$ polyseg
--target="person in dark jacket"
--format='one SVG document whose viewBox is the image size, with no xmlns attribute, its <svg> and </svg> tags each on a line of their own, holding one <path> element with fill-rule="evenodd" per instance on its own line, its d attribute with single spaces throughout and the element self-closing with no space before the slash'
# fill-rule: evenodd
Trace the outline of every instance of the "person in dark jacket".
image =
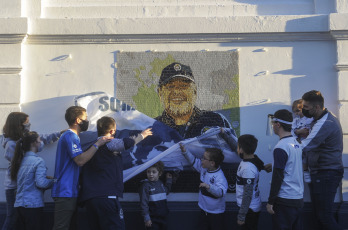
<svg viewBox="0 0 348 230">
<path fill-rule="evenodd" d="M 167 202 L 167 196 L 171 188 L 172 182 L 172 175 L 169 173 L 166 174 L 166 181 L 165 186 L 159 178 L 163 172 L 164 166 L 163 162 L 160 161 L 155 164 L 147 169 L 147 180 L 142 181 L 142 185 L 140 191 L 140 198 L 142 214 L 144 218 L 145 225 L 146 229 L 157 230 L 167 230 L 166 217 L 168 213 Z"/>
<path fill-rule="evenodd" d="M 302 111 L 303 115 L 310 118 L 314 118 L 311 129 L 311 133 L 302 142 L 305 170 L 307 165 L 310 174 L 311 180 L 309 184 L 311 199 L 316 219 L 317 225 L 315 229 L 333 229 L 338 230 L 343 228 L 339 226 L 333 215 L 333 205 L 337 189 L 343 177 L 344 170 L 342 161 L 343 143 L 343 135 L 341 126 L 339 120 L 330 112 L 324 107 L 324 98 L 320 91 L 313 90 L 306 93 L 302 96 L 303 102 L 303 107 Z"/>
<path fill-rule="evenodd" d="M 125 225 L 123 211 L 120 205 L 118 198 L 123 196 L 123 174 L 122 157 L 120 152 L 133 146 L 148 136 L 153 134 L 150 127 L 136 136 L 120 139 L 115 138 L 98 149 L 96 153 L 89 162 L 84 165 L 80 177 L 81 190 L 79 196 L 79 202 L 85 204 L 87 213 L 88 221 L 91 230 L 105 230 L 110 229 L 125 230 Z M 114 136 L 116 131 L 116 123 L 114 119 L 110 117 L 102 117 L 97 122 L 97 126 L 98 138 Z"/>
</svg>

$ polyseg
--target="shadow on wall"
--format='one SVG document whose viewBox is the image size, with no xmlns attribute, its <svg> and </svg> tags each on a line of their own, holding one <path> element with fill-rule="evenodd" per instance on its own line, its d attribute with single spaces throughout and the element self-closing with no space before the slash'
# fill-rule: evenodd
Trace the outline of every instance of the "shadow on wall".
<svg viewBox="0 0 348 230">
<path fill-rule="evenodd" d="M 236 14 L 258 15 L 299 15 L 322 14 L 328 14 L 336 12 L 335 5 L 335 1 L 329 0 L 323 0 L 318 3 L 318 1 L 308 0 L 281 1 L 263 0 L 264 1 L 254 0 L 235 0 L 236 3 L 240 3 L 243 7 L 236 8 L 237 10 L 240 9 Z"/>
</svg>

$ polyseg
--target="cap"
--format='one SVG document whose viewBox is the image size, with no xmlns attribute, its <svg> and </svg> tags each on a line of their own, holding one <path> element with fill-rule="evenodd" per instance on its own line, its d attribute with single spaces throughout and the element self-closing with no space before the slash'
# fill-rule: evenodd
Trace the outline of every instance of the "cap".
<svg viewBox="0 0 348 230">
<path fill-rule="evenodd" d="M 179 77 L 187 79 L 193 82 L 195 82 L 194 79 L 190 66 L 183 65 L 175 62 L 176 63 L 172 63 L 164 68 L 162 71 L 159 81 L 159 86 L 165 85 L 166 84 L 171 80 L 177 77 Z"/>
</svg>

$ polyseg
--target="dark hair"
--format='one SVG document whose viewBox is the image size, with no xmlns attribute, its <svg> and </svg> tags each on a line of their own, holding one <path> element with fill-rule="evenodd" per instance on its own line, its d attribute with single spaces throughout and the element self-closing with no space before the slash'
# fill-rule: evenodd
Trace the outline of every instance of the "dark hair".
<svg viewBox="0 0 348 230">
<path fill-rule="evenodd" d="M 244 134 L 246 135 L 241 135 L 238 139 L 238 144 L 239 148 L 243 149 L 244 152 L 249 155 L 254 154 L 257 147 L 258 141 L 258 139 L 254 136 L 250 134 Z"/>
<path fill-rule="evenodd" d="M 22 112 L 11 112 L 8 116 L 6 120 L 5 124 L 3 127 L 3 133 L 6 138 L 9 138 L 15 141 L 16 141 L 23 137 L 24 128 L 23 124 L 27 119 L 30 116 Z"/>
<path fill-rule="evenodd" d="M 300 104 L 304 103 L 303 102 L 303 99 L 297 99 L 299 100 L 295 100 L 292 105 L 292 110 L 294 110 L 294 108 L 297 109 L 297 105 Z"/>
<path fill-rule="evenodd" d="M 159 161 L 153 165 L 148 168 L 150 168 L 154 167 L 155 168 L 158 170 L 159 174 L 162 174 L 164 170 L 164 163 L 161 161 Z"/>
<path fill-rule="evenodd" d="M 324 98 L 321 93 L 321 92 L 316 90 L 312 90 L 310 91 L 305 93 L 302 97 L 303 100 L 308 102 L 314 105 L 318 105 L 321 107 L 319 108 L 324 108 Z"/>
<path fill-rule="evenodd" d="M 70 127 L 72 125 L 75 123 L 76 119 L 80 117 L 85 111 L 86 113 L 86 109 L 82 107 L 78 106 L 70 106 L 66 111 L 65 115 L 65 119 Z"/>
<path fill-rule="evenodd" d="M 97 128 L 98 136 L 102 136 L 108 133 L 113 127 L 116 123 L 114 119 L 110 117 L 105 116 L 97 120 Z"/>
<path fill-rule="evenodd" d="M 274 117 L 285 121 L 291 122 L 293 121 L 293 117 L 291 112 L 285 109 L 283 109 L 275 112 Z M 283 127 L 284 131 L 291 132 L 292 126 L 291 124 L 286 124 L 276 121 L 277 122 Z"/>
<path fill-rule="evenodd" d="M 18 141 L 17 141 L 13 158 L 11 162 L 11 170 L 10 172 L 11 180 L 16 181 L 17 179 L 17 175 L 22 161 L 24 157 L 25 152 L 29 151 L 32 143 L 36 142 L 39 136 L 37 132 L 31 131 L 29 132 L 24 134 L 24 136 Z"/>
<path fill-rule="evenodd" d="M 224 156 L 221 149 L 215 148 L 206 148 L 205 151 L 209 153 L 210 160 L 215 162 L 215 166 L 218 167 L 220 166 L 224 159 Z"/>
</svg>

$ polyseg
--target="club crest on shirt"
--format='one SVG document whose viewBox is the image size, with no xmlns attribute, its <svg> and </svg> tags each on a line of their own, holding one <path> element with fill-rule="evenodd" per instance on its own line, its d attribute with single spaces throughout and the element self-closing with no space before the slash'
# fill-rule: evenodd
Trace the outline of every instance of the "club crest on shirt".
<svg viewBox="0 0 348 230">
<path fill-rule="evenodd" d="M 210 178 L 210 183 L 213 184 L 214 184 L 215 180 L 215 175 L 214 177 Z"/>
</svg>

